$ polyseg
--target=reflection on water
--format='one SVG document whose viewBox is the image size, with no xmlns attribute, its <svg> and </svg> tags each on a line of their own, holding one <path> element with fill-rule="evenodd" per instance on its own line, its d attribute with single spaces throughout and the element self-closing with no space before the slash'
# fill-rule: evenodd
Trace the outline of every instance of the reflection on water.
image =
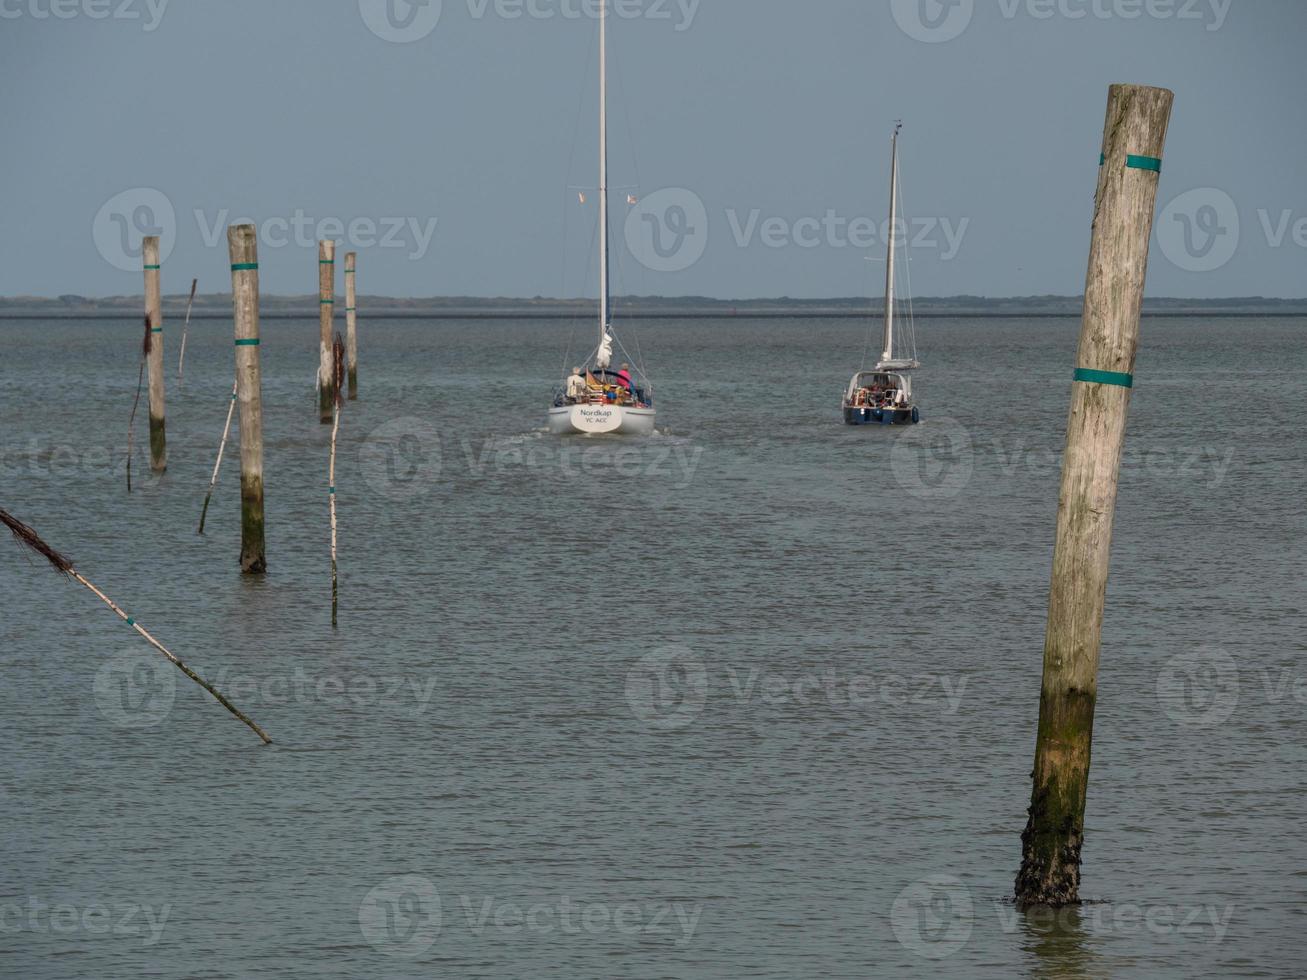
<svg viewBox="0 0 1307 980">
<path fill-rule="evenodd" d="M 1112 976 L 1111 972 L 1100 959 L 1084 926 L 1081 906 L 1057 909 L 1042 907 L 1018 910 L 1021 948 L 1027 975 L 1036 980 L 1098 980 Z"/>
</svg>

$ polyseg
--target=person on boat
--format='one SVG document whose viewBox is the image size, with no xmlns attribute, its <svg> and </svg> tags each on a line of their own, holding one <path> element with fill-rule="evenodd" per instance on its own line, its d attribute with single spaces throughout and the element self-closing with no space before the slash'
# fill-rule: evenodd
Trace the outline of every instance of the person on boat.
<svg viewBox="0 0 1307 980">
<path fill-rule="evenodd" d="M 633 391 L 633 384 L 629 364 L 623 363 L 620 370 L 615 374 L 619 384 L 624 387 L 629 391 Z"/>
<path fill-rule="evenodd" d="M 577 401 L 584 395 L 586 388 L 586 379 L 582 376 L 580 367 L 574 367 L 571 376 L 567 379 L 566 388 L 566 394 L 568 399 L 572 401 Z"/>
</svg>

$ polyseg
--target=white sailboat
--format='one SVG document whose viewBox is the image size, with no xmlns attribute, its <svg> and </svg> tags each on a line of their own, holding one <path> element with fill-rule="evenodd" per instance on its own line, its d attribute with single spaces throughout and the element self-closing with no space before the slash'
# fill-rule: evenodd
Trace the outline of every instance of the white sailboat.
<svg viewBox="0 0 1307 980">
<path fill-rule="evenodd" d="M 843 399 L 844 420 L 851 425 L 878 424 L 914 424 L 920 421 L 920 412 L 913 398 L 910 370 L 920 367 L 915 350 L 915 332 L 909 315 L 907 337 L 896 336 L 895 303 L 895 263 L 898 220 L 898 195 L 899 191 L 897 141 L 902 122 L 896 124 L 892 138 L 892 149 L 889 235 L 887 245 L 883 350 L 880 359 L 872 370 L 861 370 L 852 377 Z"/>
<path fill-rule="evenodd" d="M 652 385 L 624 365 L 617 371 L 612 371 L 615 337 L 612 329 L 609 248 L 608 125 L 607 92 L 608 87 L 607 40 L 608 0 L 600 0 L 599 195 L 599 268 L 600 290 L 598 346 L 583 367 L 576 369 L 556 394 L 548 416 L 550 432 L 560 435 L 578 433 L 593 434 L 612 433 L 644 435 L 653 433 L 655 425 Z"/>
</svg>

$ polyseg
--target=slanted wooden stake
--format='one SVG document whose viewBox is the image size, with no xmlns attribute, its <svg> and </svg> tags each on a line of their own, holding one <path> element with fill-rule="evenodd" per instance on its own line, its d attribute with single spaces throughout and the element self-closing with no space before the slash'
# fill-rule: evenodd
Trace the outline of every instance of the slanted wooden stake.
<svg viewBox="0 0 1307 980">
<path fill-rule="evenodd" d="M 1065 905 L 1079 902 L 1080 864 L 1105 592 L 1121 454 L 1130 396 L 1148 254 L 1161 161 L 1173 98 L 1170 90 L 1116 84 L 1110 88 L 1095 209 L 1081 336 L 1073 387 L 1058 514 L 1031 801 L 1015 895 L 1019 905 Z"/>
<path fill-rule="evenodd" d="M 178 388 L 182 386 L 184 378 L 184 358 L 190 319 L 198 283 L 198 279 L 193 279 L 187 306 L 179 356 L 178 379 Z"/>
<path fill-rule="evenodd" d="M 348 399 L 357 400 L 357 365 L 356 304 L 357 300 L 356 287 L 356 266 L 357 252 L 348 252 L 345 259 L 346 319 L 346 338 L 348 385 Z"/>
<path fill-rule="evenodd" d="M 318 376 L 320 423 L 332 425 L 334 412 L 334 369 L 332 361 L 332 353 L 334 318 L 334 269 L 335 241 L 324 240 L 319 242 L 320 328 L 320 358 Z"/>
<path fill-rule="evenodd" d="M 166 648 L 122 609 L 76 570 L 71 560 L 45 543 L 34 530 L 3 510 L 0 510 L 0 524 L 8 528 L 18 542 L 46 560 L 61 574 L 71 577 L 94 594 L 151 645 L 186 675 L 202 687 L 230 712 L 255 732 L 266 745 L 271 743 L 270 737 L 252 720 L 238 709 L 223 695 Z"/>
<path fill-rule="evenodd" d="M 337 443 L 341 410 L 343 406 L 343 390 L 345 366 L 345 344 L 337 333 L 333 343 L 333 380 L 335 384 L 335 395 L 333 407 L 333 427 L 331 437 L 329 467 L 329 494 L 332 595 L 332 625 L 334 629 L 337 625 L 338 599 L 336 485 L 335 476 Z"/>
<path fill-rule="evenodd" d="M 252 224 L 229 226 L 228 236 L 231 267 L 235 329 L 236 390 L 240 414 L 242 527 L 241 569 L 244 574 L 263 574 L 266 570 L 264 523 L 263 451 L 263 426 L 262 422 L 259 314 L 259 282 L 256 232 Z"/>
<path fill-rule="evenodd" d="M 218 478 L 236 404 L 238 395 L 237 382 L 233 387 L 224 429 L 211 479 L 203 506 L 201 518 L 199 523 L 198 534 L 203 535 L 208 510 L 214 489 Z"/>
<path fill-rule="evenodd" d="M 147 360 L 151 457 L 152 469 L 156 472 L 163 472 L 167 466 L 165 427 L 165 392 L 163 354 L 163 325 L 161 303 L 161 270 L 159 236 L 146 236 L 143 240 L 143 251 L 146 309 L 152 335 L 150 349 Z"/>
<path fill-rule="evenodd" d="M 132 491 L 131 470 L 134 453 L 134 426 L 144 379 L 144 374 L 151 350 L 152 331 L 150 318 L 147 314 L 144 320 L 144 332 L 142 344 L 142 352 L 138 372 L 138 384 L 129 421 L 126 468 L 127 488 L 129 495 Z"/>
</svg>

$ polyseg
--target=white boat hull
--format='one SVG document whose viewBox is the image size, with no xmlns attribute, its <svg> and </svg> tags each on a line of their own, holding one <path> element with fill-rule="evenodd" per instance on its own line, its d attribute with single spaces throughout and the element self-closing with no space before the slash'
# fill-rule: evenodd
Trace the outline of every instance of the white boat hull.
<svg viewBox="0 0 1307 980">
<path fill-rule="evenodd" d="M 655 430 L 655 409 L 615 405 L 585 404 L 550 408 L 548 421 L 551 433 L 557 435 L 588 434 L 651 435 Z"/>
</svg>

